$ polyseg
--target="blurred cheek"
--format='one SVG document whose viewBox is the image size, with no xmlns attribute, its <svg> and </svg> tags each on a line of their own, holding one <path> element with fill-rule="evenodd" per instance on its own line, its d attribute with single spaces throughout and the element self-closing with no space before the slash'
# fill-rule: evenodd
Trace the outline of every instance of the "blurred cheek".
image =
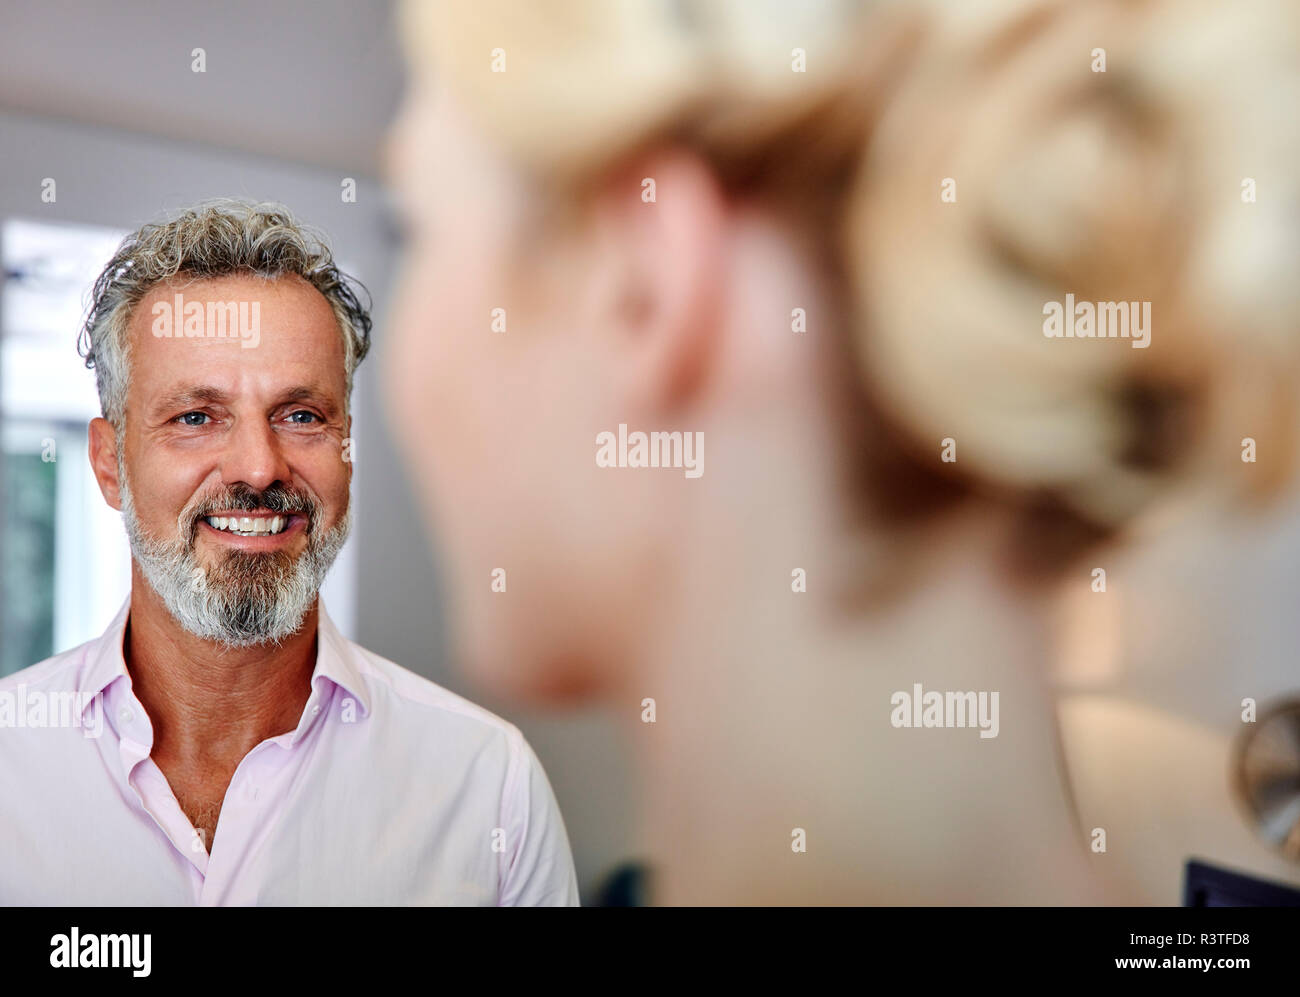
<svg viewBox="0 0 1300 997">
<path fill-rule="evenodd" d="M 409 455 L 417 453 L 422 434 L 414 428 L 432 424 L 434 392 L 434 372 L 440 369 L 437 357 L 437 336 L 439 332 L 426 313 L 425 303 L 431 296 L 416 289 L 427 286 L 425 278 L 432 275 L 419 258 L 410 258 L 404 263 L 396 297 L 391 342 L 385 354 L 385 378 L 388 384 L 388 412 L 395 432 Z"/>
<path fill-rule="evenodd" d="M 400 286 L 394 334 L 387 370 L 390 392 L 390 413 L 413 477 L 423 493 L 427 519 L 432 520 L 441 546 L 464 545 L 484 512 L 480 500 L 494 488 L 493 474 L 499 462 L 483 458 L 501 445 L 491 403 L 496 400 L 491 320 L 492 299 L 485 280 L 493 261 L 483 258 L 483 247 L 466 247 L 464 252 L 437 251 L 427 246 L 410 253 Z M 448 232 L 445 244 L 461 245 L 454 235 Z"/>
</svg>

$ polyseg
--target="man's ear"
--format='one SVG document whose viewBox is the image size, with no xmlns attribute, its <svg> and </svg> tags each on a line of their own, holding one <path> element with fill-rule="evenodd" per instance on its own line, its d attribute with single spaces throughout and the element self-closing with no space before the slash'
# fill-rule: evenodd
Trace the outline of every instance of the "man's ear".
<svg viewBox="0 0 1300 997">
<path fill-rule="evenodd" d="M 645 156 L 603 184 L 592 203 L 600 265 L 607 278 L 600 296 L 598 326 L 615 338 L 614 350 L 623 361 L 617 387 L 634 410 L 664 411 L 686 402 L 702 383 L 719 336 L 726 294 L 723 243 L 727 212 L 724 195 L 708 163 L 690 150 L 669 148 Z"/>
<path fill-rule="evenodd" d="M 115 431 L 110 423 L 104 418 L 94 418 L 89 425 L 89 460 L 102 494 L 109 506 L 116 510 L 121 511 L 120 484 L 118 476 L 117 449 L 118 444 Z"/>
</svg>

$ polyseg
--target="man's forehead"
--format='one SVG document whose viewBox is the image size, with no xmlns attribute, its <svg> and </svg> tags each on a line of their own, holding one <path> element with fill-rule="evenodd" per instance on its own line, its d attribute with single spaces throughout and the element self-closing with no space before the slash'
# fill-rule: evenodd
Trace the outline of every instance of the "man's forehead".
<svg viewBox="0 0 1300 997">
<path fill-rule="evenodd" d="M 296 274 L 268 280 L 252 275 L 193 280 L 176 279 L 153 286 L 134 309 L 129 323 L 136 345 L 152 340 L 164 345 L 227 345 L 256 325 L 256 345 L 243 348 L 258 348 L 267 333 L 273 338 L 287 336 L 320 338 L 322 346 L 328 343 L 342 348 L 339 323 L 329 303 L 321 292 Z"/>
<path fill-rule="evenodd" d="M 133 381 L 156 391 L 176 392 L 184 388 L 212 387 L 229 394 L 253 388 L 263 393 L 310 385 L 336 394 L 345 378 L 344 350 L 339 322 L 324 295 L 297 275 L 269 280 L 250 275 L 197 280 L 178 278 L 150 289 L 134 311 L 131 323 Z"/>
</svg>

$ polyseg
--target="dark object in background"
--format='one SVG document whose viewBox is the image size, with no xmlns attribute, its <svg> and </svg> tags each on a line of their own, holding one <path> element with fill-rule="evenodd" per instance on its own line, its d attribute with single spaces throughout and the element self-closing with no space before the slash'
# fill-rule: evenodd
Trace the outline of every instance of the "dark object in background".
<svg viewBox="0 0 1300 997">
<path fill-rule="evenodd" d="M 56 462 L 44 459 L 39 451 L 12 453 L 4 451 L 0 440 L 0 528 L 3 532 L 4 554 L 0 564 L 0 678 L 54 655 L 55 562 L 56 558 L 55 518 L 58 500 Z M 34 439 L 54 438 L 54 430 L 42 424 L 28 422 L 21 428 L 35 431 Z"/>
<path fill-rule="evenodd" d="M 1241 735 L 1236 741 L 1232 766 L 1234 794 L 1253 830 L 1293 861 L 1300 861 L 1300 698 L 1267 705 L 1255 723 L 1243 724 Z"/>
<path fill-rule="evenodd" d="M 650 873 L 649 867 L 643 863 L 633 861 L 617 866 L 605 880 L 598 892 L 594 906 L 601 907 L 643 907 L 648 905 L 648 885 Z"/>
<path fill-rule="evenodd" d="M 1183 907 L 1283 907 L 1300 906 L 1300 890 L 1284 885 L 1221 869 L 1195 859 L 1189 859 L 1186 870 Z"/>
</svg>

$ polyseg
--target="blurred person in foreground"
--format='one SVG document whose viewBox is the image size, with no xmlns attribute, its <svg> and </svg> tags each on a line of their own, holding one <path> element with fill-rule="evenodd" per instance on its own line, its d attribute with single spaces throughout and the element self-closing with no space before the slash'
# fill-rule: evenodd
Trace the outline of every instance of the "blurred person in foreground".
<svg viewBox="0 0 1300 997">
<path fill-rule="evenodd" d="M 931 3 L 565 2 L 534 4 L 408 2 L 402 27 L 415 77 L 388 154 L 412 234 L 387 368 L 392 415 L 446 555 L 466 663 L 495 688 L 539 700 L 600 699 L 623 717 L 637 756 L 643 850 L 652 863 L 652 903 L 1081 903 L 1150 901 L 1136 882 L 1113 871 L 1075 810 L 1049 683 L 1061 594 L 1091 585 L 1089 551 L 1122 550 L 1144 521 L 1172 501 L 1231 511 L 1278 492 L 1292 472 L 1297 350 L 1295 258 L 1297 14 L 1281 3 Z M 1132 324 L 1099 337 L 1072 303 L 1133 304 Z M 1270 190 L 1270 205 L 1243 203 L 1243 176 Z M 1241 438 L 1258 441 L 1258 462 L 1242 462 Z"/>
<path fill-rule="evenodd" d="M 90 460 L 104 499 L 122 513 L 132 552 L 131 596 L 101 637 L 0 680 L 0 708 L 22 704 L 0 731 L 0 903 L 34 905 L 279 905 L 336 904 L 577 905 L 576 879 L 563 821 L 540 763 L 515 726 L 343 637 L 327 615 L 318 591 L 350 530 L 352 375 L 369 348 L 369 310 L 320 238 L 280 206 L 225 199 L 203 204 L 129 235 L 97 281 L 84 334 L 104 413 L 90 424 Z"/>
</svg>

